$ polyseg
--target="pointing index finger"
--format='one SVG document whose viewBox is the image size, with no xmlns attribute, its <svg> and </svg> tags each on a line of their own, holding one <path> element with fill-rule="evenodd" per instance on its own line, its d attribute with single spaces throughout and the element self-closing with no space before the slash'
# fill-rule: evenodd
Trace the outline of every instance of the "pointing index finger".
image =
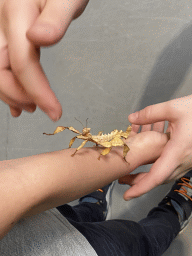
<svg viewBox="0 0 192 256">
<path fill-rule="evenodd" d="M 39 51 L 26 37 L 26 32 L 30 26 L 34 23 L 34 20 L 38 17 L 39 13 L 38 6 L 33 2 L 35 1 L 30 2 L 30 1 L 19 0 L 17 1 L 9 1 L 9 4 L 6 9 L 7 17 L 8 21 L 7 36 L 9 53 L 11 68 L 16 77 L 22 85 L 25 90 L 36 104 L 45 112 L 49 115 L 49 117 L 55 121 L 59 119 L 62 113 L 61 106 L 55 95 L 51 89 L 48 81 L 44 73 L 39 61 L 40 56 Z"/>
</svg>

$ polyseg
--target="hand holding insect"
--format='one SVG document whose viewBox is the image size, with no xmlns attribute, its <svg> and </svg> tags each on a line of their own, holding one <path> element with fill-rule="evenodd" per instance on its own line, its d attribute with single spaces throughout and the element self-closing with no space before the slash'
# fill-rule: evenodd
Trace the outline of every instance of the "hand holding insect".
<svg viewBox="0 0 192 256">
<path fill-rule="evenodd" d="M 160 158 L 163 151 L 167 143 L 170 139 L 170 133 L 164 133 L 164 128 L 165 122 L 157 122 L 152 125 L 150 124 L 141 126 L 141 133 L 138 132 L 141 125 L 136 125 L 132 124 L 132 130 L 131 135 L 127 142 L 131 150 L 132 158 L 135 159 L 139 159 L 136 168 L 142 165 L 151 164 L 156 162 Z M 140 172 L 136 174 L 129 174 L 119 179 L 119 184 L 127 184 L 131 186 L 124 194 L 124 199 L 129 201 L 132 197 L 129 192 L 136 193 L 138 188 L 137 184 L 144 182 L 143 187 L 148 191 L 152 190 L 150 189 L 151 184 L 144 179 L 150 174 L 151 170 L 148 172 Z M 155 174 L 159 175 L 159 181 L 163 175 L 160 171 Z M 133 197 L 138 197 L 142 195 L 138 195 Z M 159 185 L 164 183 L 162 181 Z"/>
</svg>

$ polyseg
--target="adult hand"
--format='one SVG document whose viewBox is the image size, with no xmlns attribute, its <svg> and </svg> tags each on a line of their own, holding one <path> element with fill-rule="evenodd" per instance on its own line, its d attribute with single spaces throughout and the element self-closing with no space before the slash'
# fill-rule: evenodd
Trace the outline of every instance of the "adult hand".
<svg viewBox="0 0 192 256">
<path fill-rule="evenodd" d="M 127 144 L 130 148 L 128 155 L 129 158 L 131 153 L 133 159 L 137 159 L 136 164 L 133 169 L 135 169 L 140 166 L 154 163 L 160 156 L 169 138 L 169 135 L 164 133 L 164 130 L 165 122 L 158 122 L 153 125 L 149 124 L 141 126 L 132 124 L 132 130 L 128 139 L 126 140 Z M 144 172 L 137 174 L 129 174 L 120 178 L 119 179 L 119 183 L 122 184 L 126 184 L 133 185 L 135 181 L 136 180 L 140 179 L 146 175 L 146 174 L 147 173 Z M 128 200 L 127 196 L 128 190 L 127 190 L 124 195 L 124 200 Z M 139 133 L 139 131 L 141 127 L 141 131 Z"/>
<path fill-rule="evenodd" d="M 0 86 L 0 99 L 9 105 L 12 116 L 17 117 L 25 110 L 30 112 L 34 112 L 37 106 L 46 113 L 52 120 L 56 121 L 62 116 L 62 109 L 60 104 L 51 88 L 40 64 L 40 47 L 54 45 L 63 37 L 72 20 L 78 17 L 84 10 L 89 0 L 6 0 L 2 0 L 0 3 Z"/>
<path fill-rule="evenodd" d="M 133 124 L 141 125 L 152 124 L 158 122 L 167 120 L 169 123 L 167 131 L 170 133 L 170 139 L 163 150 L 162 154 L 156 161 L 148 173 L 141 173 L 134 175 L 129 176 L 125 183 L 131 185 L 131 188 L 124 193 L 124 198 L 128 200 L 132 198 L 140 196 L 161 184 L 180 178 L 192 168 L 192 99 L 192 95 L 176 99 L 166 102 L 154 105 L 149 106 L 142 110 L 132 114 L 128 116 L 129 121 Z"/>
</svg>

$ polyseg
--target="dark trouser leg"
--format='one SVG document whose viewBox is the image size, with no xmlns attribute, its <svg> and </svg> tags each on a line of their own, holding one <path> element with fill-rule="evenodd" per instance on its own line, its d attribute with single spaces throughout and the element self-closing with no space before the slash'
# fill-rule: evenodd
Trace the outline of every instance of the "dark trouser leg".
<svg viewBox="0 0 192 256">
<path fill-rule="evenodd" d="M 166 205 L 165 206 L 153 208 L 149 213 L 147 217 L 138 222 L 142 226 L 144 235 L 147 238 L 150 249 L 150 254 L 148 255 L 162 255 L 168 248 L 173 240 L 178 234 L 180 230 L 180 225 L 178 217 L 170 205 Z"/>
<path fill-rule="evenodd" d="M 178 233 L 180 229 L 180 225 L 177 216 L 169 205 L 152 209 L 147 217 L 138 223 L 132 221 L 122 220 L 116 220 L 102 221 L 103 217 L 101 215 L 102 209 L 96 204 L 84 203 L 88 205 L 86 206 L 81 204 L 74 207 L 67 205 L 62 206 L 62 213 L 74 227 L 76 227 L 86 238 L 95 250 L 99 256 L 148 256 L 159 256 L 164 253 Z M 94 211 L 94 217 L 90 216 Z"/>
<path fill-rule="evenodd" d="M 187 175 L 188 177 L 192 177 L 192 170 L 188 172 Z"/>
<path fill-rule="evenodd" d="M 71 220 L 78 222 L 93 222 L 104 221 L 104 217 L 103 212 L 104 210 L 101 205 L 99 205 L 95 203 L 82 203 L 72 207 L 66 204 L 58 207 L 57 208 L 62 215 Z"/>
</svg>

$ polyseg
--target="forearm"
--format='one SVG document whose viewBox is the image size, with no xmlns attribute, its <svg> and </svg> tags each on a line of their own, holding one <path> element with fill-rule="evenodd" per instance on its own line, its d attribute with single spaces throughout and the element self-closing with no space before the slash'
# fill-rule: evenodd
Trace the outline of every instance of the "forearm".
<svg viewBox="0 0 192 256">
<path fill-rule="evenodd" d="M 1 237 L 9 231 L 15 223 L 23 217 L 43 211 L 69 202 L 93 191 L 105 185 L 118 178 L 127 174 L 133 170 L 138 166 L 138 159 L 135 158 L 131 152 L 128 153 L 127 160 L 129 164 L 124 161 L 122 157 L 122 148 L 115 148 L 106 156 L 101 157 L 100 161 L 98 160 L 99 152 L 96 148 L 84 148 L 73 157 L 70 156 L 74 151 L 74 149 L 70 149 L 49 153 L 34 156 L 20 159 L 5 161 L 1 162 L 0 171 L 0 192 L 1 196 L 0 213 L 0 235 Z"/>
</svg>

